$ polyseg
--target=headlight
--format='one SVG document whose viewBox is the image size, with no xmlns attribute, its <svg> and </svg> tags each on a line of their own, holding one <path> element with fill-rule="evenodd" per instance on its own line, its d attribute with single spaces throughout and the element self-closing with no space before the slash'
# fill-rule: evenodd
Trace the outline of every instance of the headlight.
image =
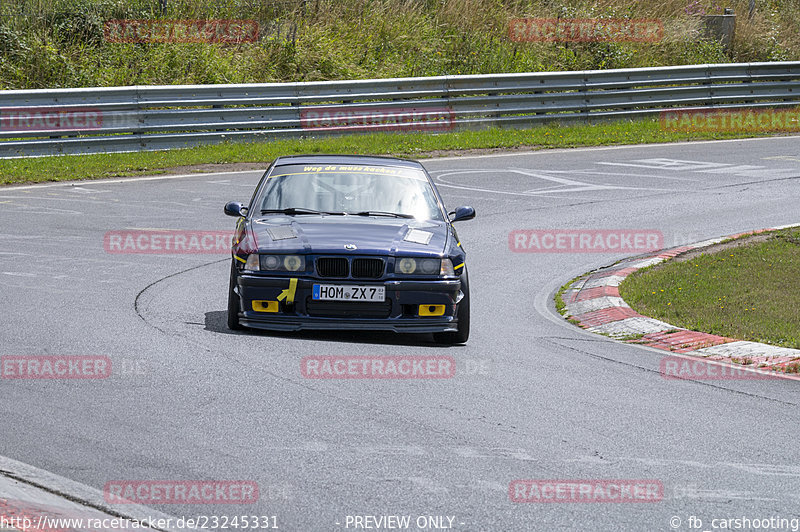
<svg viewBox="0 0 800 532">
<path fill-rule="evenodd" d="M 413 258 L 402 258 L 397 261 L 395 269 L 396 273 L 408 275 L 427 275 L 431 276 L 442 275 L 453 275 L 452 263 L 447 259 L 421 258 L 417 259 Z M 449 265 L 446 268 L 445 261 Z"/>
<path fill-rule="evenodd" d="M 284 268 L 288 271 L 297 271 L 301 269 L 305 269 L 304 260 L 302 257 L 294 255 L 290 255 L 285 257 L 283 262 Z"/>
<path fill-rule="evenodd" d="M 417 267 L 416 260 L 411 258 L 402 258 L 398 263 L 398 272 L 405 274 L 412 274 L 416 271 Z"/>
<path fill-rule="evenodd" d="M 436 274 L 440 267 L 441 260 L 437 259 L 422 259 L 424 260 L 418 261 L 420 272 L 428 275 L 432 274 Z"/>
<path fill-rule="evenodd" d="M 250 254 L 244 269 L 255 271 L 287 271 L 292 272 L 305 270 L 305 257 L 297 255 L 268 255 Z"/>
<path fill-rule="evenodd" d="M 447 258 L 441 261 L 440 274 L 442 276 L 454 276 L 455 274 L 454 268 L 451 259 Z"/>
<path fill-rule="evenodd" d="M 248 257 L 244 267 L 244 269 L 252 271 L 260 271 L 259 256 L 257 253 L 251 253 Z"/>
</svg>

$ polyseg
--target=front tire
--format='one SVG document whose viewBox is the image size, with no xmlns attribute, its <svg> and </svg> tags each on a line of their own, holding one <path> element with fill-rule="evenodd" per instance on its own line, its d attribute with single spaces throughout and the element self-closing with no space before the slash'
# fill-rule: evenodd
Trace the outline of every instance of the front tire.
<svg viewBox="0 0 800 532">
<path fill-rule="evenodd" d="M 231 330 L 241 330 L 244 328 L 240 323 L 239 317 L 240 307 L 240 300 L 234 289 L 236 284 L 237 273 L 235 264 L 232 263 L 231 268 L 228 297 L 227 322 L 228 328 Z"/>
<path fill-rule="evenodd" d="M 456 315 L 457 321 L 457 331 L 453 332 L 449 332 L 433 333 L 434 341 L 438 343 L 447 345 L 462 344 L 466 343 L 469 337 L 470 327 L 470 298 L 469 291 L 468 274 L 465 267 L 465 271 L 463 272 L 462 285 L 461 289 L 464 295 L 462 299 L 458 304 Z"/>
</svg>

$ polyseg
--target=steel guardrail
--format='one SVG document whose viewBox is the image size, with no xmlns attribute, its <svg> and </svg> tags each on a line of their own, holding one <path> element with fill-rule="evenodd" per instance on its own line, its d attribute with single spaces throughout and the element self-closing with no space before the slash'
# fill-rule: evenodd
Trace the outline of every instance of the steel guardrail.
<svg viewBox="0 0 800 532">
<path fill-rule="evenodd" d="M 272 139 L 380 131 L 442 131 L 496 127 L 523 127 L 549 121 L 571 122 L 622 119 L 649 116 L 673 108 L 740 108 L 787 107 L 800 105 L 800 62 L 770 62 L 766 63 L 719 64 L 589 71 L 552 72 L 262 84 L 145 86 L 0 91 L 0 158 L 172 149 L 224 142 L 265 141 Z"/>
</svg>

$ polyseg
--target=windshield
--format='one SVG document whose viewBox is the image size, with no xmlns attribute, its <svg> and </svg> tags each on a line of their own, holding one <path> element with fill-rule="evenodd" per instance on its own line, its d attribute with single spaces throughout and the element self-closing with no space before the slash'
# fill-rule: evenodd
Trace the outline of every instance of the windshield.
<svg viewBox="0 0 800 532">
<path fill-rule="evenodd" d="M 270 176 L 256 203 L 260 211 L 278 211 L 286 209 L 306 209 L 323 212 L 357 214 L 375 213 L 384 215 L 393 213 L 422 220 L 443 220 L 432 188 L 424 173 L 418 169 L 382 166 L 346 165 L 289 165 L 276 167 Z"/>
</svg>

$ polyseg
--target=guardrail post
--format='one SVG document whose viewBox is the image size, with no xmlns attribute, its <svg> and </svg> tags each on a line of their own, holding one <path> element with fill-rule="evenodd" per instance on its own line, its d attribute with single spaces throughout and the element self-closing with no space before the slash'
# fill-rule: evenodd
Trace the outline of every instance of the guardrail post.
<svg viewBox="0 0 800 532">
<path fill-rule="evenodd" d="M 221 105 L 212 105 L 211 109 L 221 109 L 224 107 Z M 222 129 L 215 129 L 216 132 L 225 131 Z"/>
<path fill-rule="evenodd" d="M 141 128 L 145 127 L 145 115 L 142 111 L 142 100 L 140 90 L 140 86 L 137 85 L 135 88 L 133 101 L 136 114 L 137 122 Z M 132 135 L 140 135 L 144 133 L 142 129 L 138 129 L 131 132 Z"/>
<path fill-rule="evenodd" d="M 749 63 L 746 70 L 746 77 L 743 83 L 747 84 L 751 84 L 753 83 L 751 67 Z M 747 100 L 745 100 L 744 104 L 748 104 L 750 105 L 755 103 L 755 100 L 751 99 Z M 751 94 L 753 91 L 751 88 L 750 90 Z"/>
<path fill-rule="evenodd" d="M 702 105 L 710 107 L 713 107 L 714 105 L 713 89 L 711 87 L 713 74 L 710 68 L 709 69 L 710 65 L 706 65 L 707 68 L 704 69 L 704 81 L 700 84 L 707 88 L 708 86 L 706 94 L 707 99 L 703 101 Z"/>
<path fill-rule="evenodd" d="M 442 93 L 441 97 L 445 103 L 445 108 L 450 110 L 451 114 L 450 115 L 452 122 L 452 130 L 456 130 L 458 126 L 457 121 L 457 117 L 451 105 L 450 100 L 450 96 L 449 92 L 451 87 L 450 76 L 448 75 L 444 75 L 442 81 Z"/>
<path fill-rule="evenodd" d="M 582 96 L 583 101 L 581 106 L 583 107 L 580 111 L 582 117 L 581 121 L 585 123 L 589 123 L 589 113 L 590 95 L 588 89 L 588 79 L 586 75 L 584 75 L 579 86 L 578 91 Z"/>
</svg>

